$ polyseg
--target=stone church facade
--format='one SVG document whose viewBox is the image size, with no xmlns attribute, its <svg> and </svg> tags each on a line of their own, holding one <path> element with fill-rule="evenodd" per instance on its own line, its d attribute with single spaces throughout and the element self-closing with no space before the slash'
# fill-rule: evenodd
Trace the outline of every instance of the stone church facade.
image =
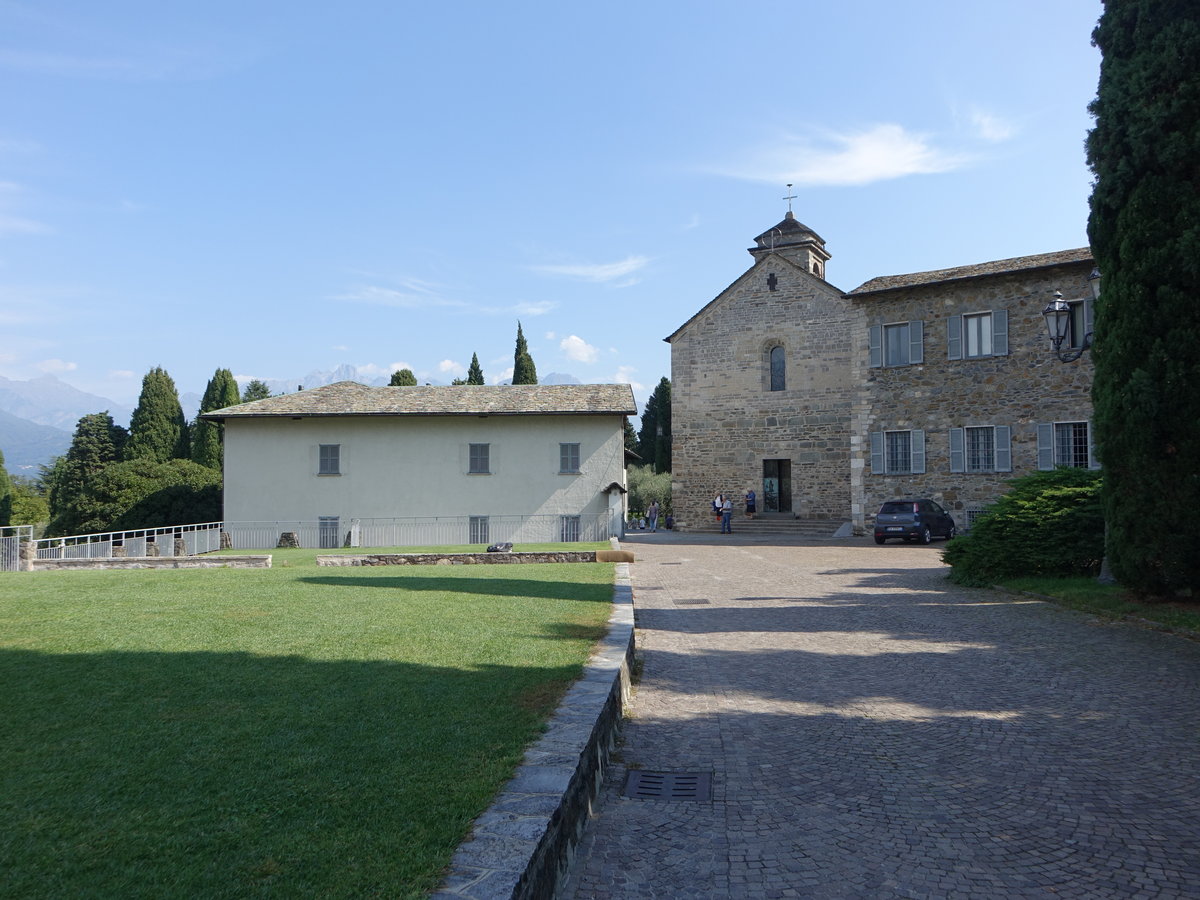
<svg viewBox="0 0 1200 900">
<path fill-rule="evenodd" d="M 712 498 L 720 491 L 739 501 L 753 487 L 762 515 L 849 522 L 856 531 L 866 530 L 884 499 L 930 496 L 951 510 L 961 528 L 1004 491 L 1006 482 L 1022 474 L 1058 464 L 1096 466 L 1091 439 L 1091 357 L 1064 364 L 1051 353 L 1041 312 L 1057 290 L 1073 307 L 1072 343 L 1090 331 L 1092 259 L 1086 248 L 935 271 L 877 278 L 845 293 L 825 281 L 825 242 L 789 212 L 782 222 L 755 238 L 752 267 L 668 337 L 672 354 L 673 506 L 681 528 L 706 526 Z"/>
</svg>

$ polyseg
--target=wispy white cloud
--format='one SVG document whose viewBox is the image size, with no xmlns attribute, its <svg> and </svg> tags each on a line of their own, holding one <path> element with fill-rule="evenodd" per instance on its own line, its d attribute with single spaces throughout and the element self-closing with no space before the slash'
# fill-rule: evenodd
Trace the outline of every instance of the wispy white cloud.
<svg viewBox="0 0 1200 900">
<path fill-rule="evenodd" d="M 617 371 L 612 378 L 613 382 L 619 384 L 623 383 L 629 384 L 634 391 L 644 391 L 644 386 L 633 377 L 633 373 L 637 371 L 636 367 L 630 366 L 619 366 Z"/>
<path fill-rule="evenodd" d="M 406 309 L 437 307 L 460 308 L 469 307 L 467 303 L 442 296 L 437 286 L 417 279 L 407 279 L 398 288 L 364 285 L 350 289 L 348 292 L 332 297 L 337 300 Z"/>
<path fill-rule="evenodd" d="M 65 361 L 57 358 L 43 360 L 35 365 L 35 368 L 45 373 L 52 374 L 74 371 L 78 368 L 77 363 Z"/>
<path fill-rule="evenodd" d="M 402 369 L 406 369 L 413 370 L 413 365 L 403 361 L 399 361 L 390 364 L 380 365 L 372 363 L 359 364 L 355 366 L 358 375 L 369 378 L 388 377 L 393 373 Z"/>
<path fill-rule="evenodd" d="M 438 363 L 438 371 L 443 374 L 451 375 L 455 377 L 462 377 L 466 372 L 466 367 L 462 364 L 449 359 L 445 359 Z"/>
<path fill-rule="evenodd" d="M 977 107 L 973 107 L 970 111 L 970 121 L 976 135 L 986 141 L 996 143 L 1008 140 L 1015 136 L 1019 130 L 1017 124 Z"/>
<path fill-rule="evenodd" d="M 9 181 L 0 181 L 0 235 L 11 234 L 43 234 L 50 233 L 54 230 L 46 224 L 24 216 L 11 214 L 9 210 L 16 197 L 24 192 L 23 186 L 17 183 Z"/>
<path fill-rule="evenodd" d="M 552 301 L 523 301 L 503 310 L 505 312 L 515 313 L 522 316 L 539 316 L 547 314 L 557 308 L 558 304 Z"/>
<path fill-rule="evenodd" d="M 597 283 L 606 283 L 627 277 L 647 266 L 651 260 L 647 257 L 631 255 L 620 261 L 609 263 L 587 264 L 537 265 L 528 267 L 533 271 L 541 273 Z M 627 281 L 620 286 L 626 286 L 635 282 Z"/>
<path fill-rule="evenodd" d="M 498 375 L 494 376 L 491 383 L 494 384 L 500 384 L 511 379 L 514 373 L 514 367 L 510 365 L 505 369 L 501 371 Z"/>
<path fill-rule="evenodd" d="M 107 376 L 113 379 L 130 380 L 137 377 L 135 372 L 131 370 L 116 369 L 118 370 L 109 370 Z M 248 376 L 235 376 L 235 380 L 243 378 L 247 381 L 254 380 Z"/>
<path fill-rule="evenodd" d="M 575 335 L 571 335 L 561 340 L 559 347 L 568 358 L 574 361 L 586 363 L 593 363 L 597 360 L 599 352 L 597 348 L 590 345 L 581 338 Z"/>
<path fill-rule="evenodd" d="M 929 135 L 910 132 L 898 124 L 882 123 L 865 130 L 846 133 L 826 132 L 813 137 L 790 136 L 749 154 L 741 161 L 712 169 L 715 173 L 740 179 L 772 183 L 789 183 L 799 186 L 857 186 L 919 174 L 935 174 L 961 168 L 971 161 L 969 154 L 938 148 Z"/>
<path fill-rule="evenodd" d="M 43 223 L 30 219 L 16 216 L 12 216 L 0 213 L 0 235 L 9 234 L 47 234 L 53 231 L 51 227 Z"/>
</svg>

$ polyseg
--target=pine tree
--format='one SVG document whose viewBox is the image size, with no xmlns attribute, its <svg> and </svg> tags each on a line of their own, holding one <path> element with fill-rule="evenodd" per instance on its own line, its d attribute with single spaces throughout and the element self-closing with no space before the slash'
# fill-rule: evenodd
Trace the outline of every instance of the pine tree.
<svg viewBox="0 0 1200 900">
<path fill-rule="evenodd" d="M 656 473 L 671 472 L 671 384 L 668 378 L 663 377 L 644 407 L 641 419 L 641 428 L 638 434 L 638 446 L 636 451 L 646 464 L 652 464 Z"/>
<path fill-rule="evenodd" d="M 78 506 L 89 485 L 106 469 L 120 460 L 127 436 L 125 429 L 115 425 L 107 412 L 86 415 L 79 420 L 68 453 L 42 469 L 42 479 L 48 490 L 49 511 L 52 519 L 48 534 L 53 535 L 77 534 L 82 523 Z"/>
<path fill-rule="evenodd" d="M 1097 96 L 1090 109 L 1097 121 L 1087 140 L 1088 162 L 1095 176 L 1088 227 L 1092 251 L 1103 276 L 1101 296 L 1096 303 L 1093 394 L 1095 438 L 1104 473 L 1102 493 L 1108 537 L 1107 553 L 1112 572 L 1124 585 L 1149 596 L 1165 596 L 1200 585 L 1200 527 L 1195 514 L 1200 505 L 1200 333 L 1200 306 L 1194 297 L 1200 272 L 1200 190 L 1200 6 L 1192 0 L 1109 0 L 1092 38 L 1103 54 Z"/>
<path fill-rule="evenodd" d="M 190 453 L 192 461 L 200 465 L 221 471 L 223 460 L 223 426 L 219 423 L 197 419 L 192 428 Z M 200 407 L 200 412 L 204 413 L 240 404 L 241 400 L 237 385 L 230 369 L 218 368 L 208 383 Z"/>
<path fill-rule="evenodd" d="M 4 464 L 4 453 L 0 450 L 0 527 L 12 524 L 13 494 L 12 485 Z"/>
<path fill-rule="evenodd" d="M 246 403 L 268 398 L 272 395 L 270 389 L 266 383 L 258 379 L 253 379 L 246 384 L 241 397 L 241 402 Z"/>
<path fill-rule="evenodd" d="M 188 459 L 188 431 L 174 382 L 163 368 L 155 367 L 144 377 L 139 402 L 131 418 L 130 435 L 124 454 L 125 459 L 145 458 L 160 462 L 175 458 Z"/>
<path fill-rule="evenodd" d="M 513 385 L 527 384 L 534 385 L 538 384 L 535 364 L 529 352 L 526 340 L 524 336 L 520 322 L 518 322 L 518 327 L 514 359 L 514 367 L 512 381 Z"/>
<path fill-rule="evenodd" d="M 389 382 L 389 386 L 416 386 L 418 383 L 414 373 L 409 368 L 404 368 L 393 373 Z"/>
<path fill-rule="evenodd" d="M 483 372 L 478 360 L 476 353 L 473 353 L 466 381 L 467 385 L 484 385 L 485 381 Z"/>
</svg>

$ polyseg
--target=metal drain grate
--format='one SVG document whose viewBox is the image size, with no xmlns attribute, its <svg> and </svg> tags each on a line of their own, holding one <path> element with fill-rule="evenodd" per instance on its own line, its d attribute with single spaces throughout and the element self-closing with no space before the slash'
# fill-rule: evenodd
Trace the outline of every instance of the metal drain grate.
<svg viewBox="0 0 1200 900">
<path fill-rule="evenodd" d="M 712 772 L 656 772 L 641 770 L 633 770 L 628 772 L 622 795 L 634 799 L 652 800 L 656 799 L 686 801 L 710 801 L 712 794 Z"/>
<path fill-rule="evenodd" d="M 710 601 L 706 599 L 675 599 L 673 602 L 677 605 L 706 605 L 710 604 Z"/>
</svg>

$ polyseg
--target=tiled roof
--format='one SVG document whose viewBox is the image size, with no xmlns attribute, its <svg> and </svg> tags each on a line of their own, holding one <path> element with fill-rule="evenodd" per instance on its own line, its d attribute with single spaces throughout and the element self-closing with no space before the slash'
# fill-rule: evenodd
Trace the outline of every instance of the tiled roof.
<svg viewBox="0 0 1200 900">
<path fill-rule="evenodd" d="M 371 387 L 348 381 L 215 410 L 201 415 L 202 419 L 223 420 L 234 418 L 293 416 L 418 416 L 479 415 L 636 415 L 637 410 L 631 387 L 626 384 L 567 385 L 441 386 Z"/>
<path fill-rule="evenodd" d="M 986 276 L 1004 274 L 1033 269 L 1080 262 L 1091 262 L 1093 258 L 1089 247 L 1007 259 L 946 269 L 900 275 L 877 277 L 848 292 L 845 296 L 856 297 L 881 292 Z"/>
</svg>

